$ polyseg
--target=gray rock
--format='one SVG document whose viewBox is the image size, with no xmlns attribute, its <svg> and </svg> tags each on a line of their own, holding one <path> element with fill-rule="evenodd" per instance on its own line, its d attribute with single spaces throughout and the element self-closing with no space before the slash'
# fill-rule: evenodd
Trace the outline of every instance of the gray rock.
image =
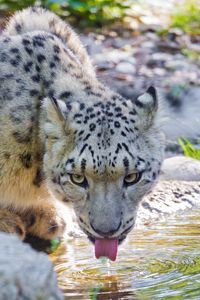
<svg viewBox="0 0 200 300">
<path fill-rule="evenodd" d="M 132 63 L 126 62 L 120 62 L 116 67 L 116 71 L 123 73 L 127 73 L 134 74 L 136 70 L 135 68 L 136 67 L 131 64 Z"/>
<path fill-rule="evenodd" d="M 28 245 L 21 242 L 17 237 L 10 234 L 0 233 L 0 300 L 60 300 L 64 299 L 62 294 L 57 285 L 56 273 L 54 272 L 52 263 L 48 260 L 48 256 L 46 254 L 37 252 Z"/>
<path fill-rule="evenodd" d="M 165 66 L 167 69 L 174 70 L 190 70 L 191 68 L 191 64 L 190 64 L 184 60 L 169 60 L 171 61 L 167 61 L 165 64 Z"/>
<path fill-rule="evenodd" d="M 159 61 L 168 61 L 174 58 L 170 55 L 170 54 L 162 52 L 155 52 L 157 53 L 153 53 L 152 56 L 152 60 Z"/>
<path fill-rule="evenodd" d="M 143 48 L 155 48 L 155 43 L 151 41 L 146 41 L 142 43 L 141 46 Z"/>
<path fill-rule="evenodd" d="M 102 61 L 106 61 L 111 62 L 116 64 L 120 62 L 122 60 L 126 60 L 131 54 L 127 52 L 120 50 L 116 50 L 116 49 L 109 51 L 109 49 L 105 49 L 107 50 L 101 51 L 103 52 L 95 55 L 94 56 L 94 60 L 97 64 Z"/>
<path fill-rule="evenodd" d="M 164 160 L 161 171 L 160 180 L 174 180 L 193 181 L 200 181 L 200 161 L 194 159 L 189 157 L 180 156 L 176 156 L 174 157 L 168 158 Z"/>
<path fill-rule="evenodd" d="M 167 216 L 184 210 L 189 209 L 200 206 L 200 182 L 196 181 L 159 181 L 150 194 L 144 197 L 143 201 L 140 204 L 136 220 L 136 227 L 142 227 L 158 220 L 166 220 Z"/>
</svg>

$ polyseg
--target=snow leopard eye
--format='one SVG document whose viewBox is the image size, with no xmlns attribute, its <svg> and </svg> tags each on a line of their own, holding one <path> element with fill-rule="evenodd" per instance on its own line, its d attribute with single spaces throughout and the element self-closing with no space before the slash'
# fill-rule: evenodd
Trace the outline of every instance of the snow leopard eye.
<svg viewBox="0 0 200 300">
<path fill-rule="evenodd" d="M 78 185 L 85 188 L 89 185 L 88 184 L 86 177 L 82 175 L 76 174 L 69 174 L 71 182 L 74 184 Z"/>
<path fill-rule="evenodd" d="M 133 173 L 129 174 L 126 176 L 125 176 L 124 180 L 124 184 L 125 186 L 129 186 L 134 184 L 138 182 L 141 178 L 142 174 L 142 172 L 137 172 L 139 173 Z"/>
</svg>

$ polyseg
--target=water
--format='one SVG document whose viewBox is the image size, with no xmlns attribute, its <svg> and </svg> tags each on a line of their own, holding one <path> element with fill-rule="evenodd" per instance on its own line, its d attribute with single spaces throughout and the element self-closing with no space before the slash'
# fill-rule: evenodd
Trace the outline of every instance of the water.
<svg viewBox="0 0 200 300">
<path fill-rule="evenodd" d="M 66 245 L 62 244 L 53 255 L 50 256 L 54 263 L 58 276 L 59 285 L 62 289 L 67 299 L 90 299 L 94 300 L 99 299 L 131 299 L 136 300 L 163 299 L 186 300 L 191 299 L 200 300 L 200 210 L 191 211 L 170 217 L 164 222 L 158 222 L 143 229 L 136 229 L 132 231 L 127 242 L 121 245 L 117 261 L 113 263 L 103 260 L 95 260 L 93 252 L 93 246 L 84 238 L 79 238 L 71 242 Z"/>
</svg>

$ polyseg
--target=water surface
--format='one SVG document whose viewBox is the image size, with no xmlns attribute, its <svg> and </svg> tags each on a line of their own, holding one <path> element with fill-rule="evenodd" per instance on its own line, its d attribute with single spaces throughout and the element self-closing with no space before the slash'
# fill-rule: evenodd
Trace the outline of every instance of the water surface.
<svg viewBox="0 0 200 300">
<path fill-rule="evenodd" d="M 177 300 L 200 299 L 200 210 L 191 210 L 168 218 L 167 221 L 157 222 L 147 226 L 143 229 L 134 229 L 125 243 L 120 246 L 119 253 L 117 261 L 113 263 L 103 260 L 95 260 L 93 252 L 93 247 L 86 238 L 79 238 L 65 245 L 63 243 L 51 257 L 54 262 L 58 277 L 59 285 L 62 289 L 67 299 L 134 299 L 144 300 L 147 299 L 175 299 Z"/>
</svg>

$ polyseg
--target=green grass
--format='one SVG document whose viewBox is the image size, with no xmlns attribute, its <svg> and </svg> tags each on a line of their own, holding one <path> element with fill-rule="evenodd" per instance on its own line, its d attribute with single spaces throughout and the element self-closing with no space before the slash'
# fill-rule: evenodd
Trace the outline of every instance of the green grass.
<svg viewBox="0 0 200 300">
<path fill-rule="evenodd" d="M 178 141 L 183 151 L 185 156 L 190 157 L 195 159 L 200 160 L 200 141 L 199 144 L 199 148 L 194 146 L 188 139 L 184 138 L 179 138 Z"/>
<path fill-rule="evenodd" d="M 191 60 L 199 64 L 200 64 L 200 53 L 196 51 L 190 50 L 192 49 L 184 48 L 180 51 Z"/>
<path fill-rule="evenodd" d="M 200 32 L 200 5 L 199 0 L 185 0 L 181 5 L 177 7 L 177 11 L 175 13 L 172 17 L 172 27 L 176 27 L 181 29 L 185 32 L 191 34 L 199 34 Z"/>
</svg>

